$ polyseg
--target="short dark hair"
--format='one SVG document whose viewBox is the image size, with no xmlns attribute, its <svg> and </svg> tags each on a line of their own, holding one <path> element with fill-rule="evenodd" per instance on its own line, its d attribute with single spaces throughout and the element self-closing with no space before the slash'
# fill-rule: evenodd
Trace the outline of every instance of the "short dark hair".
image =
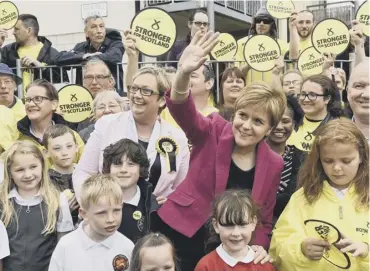
<svg viewBox="0 0 370 271">
<path fill-rule="evenodd" d="M 55 101 L 59 101 L 58 91 L 56 89 L 53 84 L 48 81 L 44 79 L 38 79 L 30 83 L 26 88 L 26 94 L 30 88 L 34 86 L 38 86 L 43 87 L 46 91 L 46 95 L 50 100 Z"/>
<path fill-rule="evenodd" d="M 215 74 L 211 65 L 212 64 L 203 64 L 204 69 L 203 70 L 203 74 L 205 78 L 205 82 L 206 82 L 212 79 L 215 79 Z"/>
<path fill-rule="evenodd" d="M 313 19 L 312 21 L 314 22 L 315 21 L 314 14 L 312 11 L 308 10 L 301 10 L 303 11 L 299 11 L 298 14 L 305 13 L 310 13 L 312 15 Z"/>
<path fill-rule="evenodd" d="M 341 104 L 339 92 L 338 88 L 335 82 L 327 77 L 321 74 L 316 74 L 318 75 L 312 75 L 304 79 L 301 85 L 302 86 L 308 81 L 320 85 L 323 90 L 323 94 L 330 98 L 330 99 L 327 105 L 327 111 L 334 117 L 339 117 L 344 114 L 341 108 Z"/>
<path fill-rule="evenodd" d="M 72 129 L 71 130 L 68 126 L 60 124 L 57 124 L 50 126 L 44 133 L 42 142 L 45 148 L 48 149 L 48 144 L 50 139 L 53 139 L 64 135 L 68 133 L 70 133 L 72 136 L 75 143 L 77 144 L 76 137 Z"/>
<path fill-rule="evenodd" d="M 222 75 L 220 83 L 220 104 L 222 105 L 224 104 L 223 85 L 228 78 L 229 77 L 235 77 L 239 79 L 242 79 L 244 83 L 244 85 L 246 84 L 245 79 L 245 74 L 237 67 L 230 67 L 226 69 L 225 69 Z"/>
<path fill-rule="evenodd" d="M 188 17 L 188 22 L 190 22 L 194 21 L 194 18 L 197 13 L 202 13 L 208 16 L 208 15 L 207 11 L 206 11 L 202 9 L 196 9 L 195 11 L 191 12 L 189 18 Z"/>
<path fill-rule="evenodd" d="M 294 95 L 286 95 L 287 99 L 287 108 L 292 111 L 293 115 L 293 119 L 296 125 L 301 122 L 302 119 L 304 115 L 304 113 L 297 99 Z"/>
<path fill-rule="evenodd" d="M 35 37 L 37 37 L 39 32 L 39 24 L 37 19 L 34 15 L 28 14 L 20 14 L 18 20 L 22 21 L 25 27 L 27 28 L 31 28 L 33 32 Z"/>
<path fill-rule="evenodd" d="M 150 163 L 145 149 L 139 144 L 129 139 L 125 138 L 120 140 L 113 144 L 112 144 L 105 148 L 103 155 L 103 164 L 102 173 L 106 174 L 110 174 L 110 169 L 112 164 L 117 165 L 121 164 L 121 160 L 124 155 L 134 163 L 139 164 L 140 168 L 140 176 L 143 178 L 147 178 L 149 175 L 149 171 Z"/>
</svg>

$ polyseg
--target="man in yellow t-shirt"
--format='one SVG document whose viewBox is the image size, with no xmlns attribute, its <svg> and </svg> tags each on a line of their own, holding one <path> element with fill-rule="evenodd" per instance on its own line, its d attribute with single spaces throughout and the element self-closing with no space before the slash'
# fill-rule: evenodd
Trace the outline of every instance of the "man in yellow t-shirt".
<svg viewBox="0 0 370 271">
<path fill-rule="evenodd" d="M 267 12 L 266 8 L 262 7 L 257 13 L 253 19 L 253 22 L 249 31 L 249 36 L 242 38 L 237 41 L 238 45 L 238 50 L 236 55 L 237 65 L 241 68 L 243 72 L 247 74 L 245 81 L 247 85 L 253 82 L 259 81 L 263 81 L 269 84 L 273 83 L 272 82 L 272 71 L 264 72 L 260 72 L 253 70 L 245 63 L 244 54 L 244 46 L 249 37 L 253 36 L 257 34 L 264 34 L 276 39 L 280 47 L 281 51 L 281 56 L 284 56 L 287 51 L 289 50 L 287 42 L 279 39 L 277 39 L 277 27 L 274 18 Z"/>
<path fill-rule="evenodd" d="M 68 76 L 65 69 L 63 72 L 63 81 L 61 78 L 60 68 L 53 68 L 51 73 L 49 68 L 43 68 L 47 65 L 54 65 L 58 51 L 51 46 L 51 42 L 44 37 L 38 36 L 39 30 L 39 26 L 36 16 L 29 14 L 21 14 L 14 28 L 13 33 L 16 42 L 8 44 L 2 48 L 1 62 L 7 65 L 12 69 L 16 68 L 16 60 L 20 58 L 23 71 L 22 77 L 24 90 L 30 82 L 41 77 L 51 82 L 59 83 L 64 82 L 68 82 Z M 32 77 L 31 79 L 30 70 L 32 70 Z"/>
<path fill-rule="evenodd" d="M 0 105 L 4 106 L 8 108 L 12 111 L 16 121 L 18 121 L 26 116 L 25 109 L 23 102 L 14 95 L 15 92 L 18 85 L 22 83 L 22 79 L 14 74 L 10 68 L 6 64 L 0 63 Z"/>
<path fill-rule="evenodd" d="M 312 46 L 311 36 L 314 26 L 314 16 L 312 12 L 307 10 L 303 10 L 297 14 L 297 21 L 296 26 L 297 32 L 299 36 L 298 51 L 298 55 L 299 55 L 306 49 Z M 293 50 L 297 47 L 289 47 Z"/>
</svg>

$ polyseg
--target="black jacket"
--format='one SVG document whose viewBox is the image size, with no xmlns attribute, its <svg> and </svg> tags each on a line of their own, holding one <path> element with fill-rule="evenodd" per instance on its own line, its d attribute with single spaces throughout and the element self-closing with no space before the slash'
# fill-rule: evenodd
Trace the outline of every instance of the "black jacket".
<svg viewBox="0 0 370 271">
<path fill-rule="evenodd" d="M 24 118 L 17 122 L 17 128 L 19 132 L 21 135 L 20 139 L 22 139 L 22 136 L 25 136 L 30 138 L 39 144 L 43 146 L 42 142 L 32 134 L 31 134 L 30 130 L 31 122 L 27 116 L 24 117 Z M 71 128 L 72 129 L 74 128 L 74 124 L 67 122 L 62 116 L 55 113 L 53 113 L 52 120 L 53 120 L 55 124 L 62 124 L 67 126 Z"/>
<path fill-rule="evenodd" d="M 294 146 L 289 145 L 290 149 L 291 147 L 293 152 L 292 165 L 291 163 L 292 169 L 290 177 L 290 180 L 287 187 L 285 187 L 283 191 L 279 191 L 276 198 L 276 204 L 274 210 L 274 217 L 277 218 L 279 217 L 285 208 L 289 201 L 292 194 L 296 191 L 297 185 L 297 178 L 299 170 L 305 158 L 306 152 L 304 152 L 298 149 Z M 285 170 L 285 164 L 284 166 L 283 173 Z"/>
<path fill-rule="evenodd" d="M 37 58 L 38 62 L 45 63 L 48 65 L 55 65 L 55 59 L 58 53 L 56 49 L 52 47 L 52 43 L 46 38 L 42 36 L 38 36 L 38 41 L 44 44 Z M 16 59 L 20 58 L 17 51 L 20 45 L 14 42 L 5 46 L 1 50 L 1 62 L 7 65 L 12 68 L 14 73 L 16 73 Z M 63 80 L 61 80 L 61 75 L 60 68 L 52 68 L 52 73 L 50 73 L 50 69 L 43 69 L 41 76 L 40 73 L 40 69 L 34 69 L 34 79 L 40 79 L 41 77 L 49 81 L 54 83 L 69 82 L 68 76 L 66 70 L 63 71 Z"/>
<path fill-rule="evenodd" d="M 183 52 L 188 45 L 190 44 L 190 39 L 191 41 L 190 35 L 188 34 L 185 40 L 180 40 L 176 41 L 170 52 L 168 53 L 167 57 L 167 61 L 175 61 L 179 61 Z M 176 63 L 172 62 L 174 63 L 169 63 L 169 65 L 175 68 L 177 68 L 177 62 Z"/>
<path fill-rule="evenodd" d="M 106 28 L 106 36 L 104 41 L 100 47 L 98 51 L 91 45 L 89 39 L 83 42 L 76 44 L 72 51 L 63 51 L 58 54 L 55 61 L 57 65 L 69 65 L 82 64 L 86 61 L 82 58 L 85 54 L 90 53 L 101 52 L 102 54 L 94 56 L 104 61 L 108 66 L 113 76 L 116 81 L 116 87 L 118 91 L 118 81 L 119 83 L 119 90 L 123 90 L 123 72 L 122 65 L 119 65 L 119 70 L 117 74 L 117 63 L 122 63 L 124 51 L 121 34 L 117 30 Z M 82 85 L 82 69 L 77 67 L 76 76 L 76 84 Z"/>
<path fill-rule="evenodd" d="M 138 181 L 137 185 L 139 186 L 142 197 L 144 197 L 145 207 L 145 213 L 147 218 L 145 226 L 145 230 L 144 235 L 149 233 L 150 231 L 150 225 L 151 225 L 150 221 L 150 217 L 152 213 L 157 211 L 158 210 L 160 206 L 158 203 L 154 194 L 152 194 L 153 188 L 152 184 L 142 178 L 141 177 Z"/>
</svg>

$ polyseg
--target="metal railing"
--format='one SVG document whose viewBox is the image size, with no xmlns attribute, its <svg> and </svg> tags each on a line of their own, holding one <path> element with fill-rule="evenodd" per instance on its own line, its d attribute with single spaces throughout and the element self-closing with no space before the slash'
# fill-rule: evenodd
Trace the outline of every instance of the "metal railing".
<svg viewBox="0 0 370 271">
<path fill-rule="evenodd" d="M 259 0 L 214 0 L 214 3 L 225 7 L 226 8 L 239 12 L 243 14 L 251 16 L 255 14 L 261 6 L 261 1 Z M 145 6 L 154 6 L 166 4 L 175 4 L 179 2 L 188 2 L 190 1 L 168 0 L 147 0 L 145 4 Z"/>
<path fill-rule="evenodd" d="M 31 68 L 31 70 L 39 70 L 42 76 L 42 71 L 48 70 L 50 78 L 51 83 L 56 84 L 74 84 L 76 77 L 73 70 L 75 68 L 80 68 L 82 67 L 81 63 L 76 65 L 56 66 L 47 66 L 40 68 Z M 215 76 L 215 82 L 214 86 L 216 98 L 216 102 L 220 102 L 220 80 L 221 74 L 225 68 L 230 67 L 236 64 L 245 63 L 244 61 L 221 61 L 211 60 L 207 62 L 211 68 L 214 72 Z M 153 62 L 139 62 L 139 68 L 143 66 L 152 65 L 164 67 L 169 66 L 172 64 L 176 64 L 179 61 L 157 61 Z M 64 81 L 62 75 L 59 82 L 53 81 L 53 75 L 52 70 L 56 68 L 59 69 L 61 75 L 64 71 L 68 70 L 70 74 L 68 82 Z M 25 68 L 21 67 L 20 60 L 17 60 L 17 67 L 12 68 L 16 70 L 16 75 L 23 79 L 23 70 L 30 70 L 30 68 Z M 349 63 L 349 70 L 352 69 L 351 65 L 353 62 L 353 60 L 335 60 L 336 65 L 343 69 L 345 63 Z M 19 98 L 23 98 L 23 86 L 22 84 L 18 86 L 17 93 Z M 285 61 L 284 73 L 288 68 L 291 69 L 292 62 L 286 59 Z M 118 70 L 121 65 L 125 72 L 125 67 L 128 63 L 117 63 L 116 67 L 117 72 L 117 76 L 119 76 Z M 259 72 L 252 70 L 251 75 L 253 81 L 253 74 L 256 73 L 262 74 L 262 81 L 264 81 L 265 72 Z M 122 80 L 119 77 L 116 81 L 116 89 L 121 89 L 121 84 Z M 34 72 L 30 72 L 30 83 L 34 80 L 33 76 Z M 293 64 L 296 69 L 296 62 Z M 122 89 L 124 89 L 123 85 Z M 82 71 L 83 74 L 83 68 Z"/>
<path fill-rule="evenodd" d="M 324 19 L 331 18 L 338 18 L 349 26 L 355 15 L 355 1 L 342 1 L 340 2 L 335 2 L 315 5 L 307 6 L 307 9 L 311 11 L 313 14 L 316 22 L 319 22 Z"/>
</svg>

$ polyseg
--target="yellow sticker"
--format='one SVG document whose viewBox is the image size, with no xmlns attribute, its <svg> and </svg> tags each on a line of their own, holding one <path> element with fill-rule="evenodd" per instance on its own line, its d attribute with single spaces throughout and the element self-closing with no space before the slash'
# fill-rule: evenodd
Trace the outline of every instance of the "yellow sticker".
<svg viewBox="0 0 370 271">
<path fill-rule="evenodd" d="M 245 44 L 243 53 L 245 60 L 251 68 L 257 71 L 264 72 L 272 70 L 274 68 L 276 60 L 281 54 L 281 50 L 279 45 L 276 40 L 266 35 L 256 35 L 248 39 L 248 40 Z"/>
<path fill-rule="evenodd" d="M 141 211 L 135 211 L 133 214 L 133 218 L 136 220 L 140 220 L 142 216 L 142 215 Z"/>
<path fill-rule="evenodd" d="M 150 56 L 159 56 L 164 54 L 168 52 L 172 47 L 175 43 L 177 34 L 176 25 L 172 17 L 165 11 L 161 9 L 157 8 L 146 8 L 139 12 L 133 19 L 131 23 L 131 29 L 133 34 L 136 38 L 136 45 L 139 51 L 144 54 Z"/>
<path fill-rule="evenodd" d="M 212 57 L 217 60 L 220 61 L 232 61 L 237 51 L 237 43 L 234 37 L 231 35 L 227 33 L 221 33 L 219 37 L 219 42 L 214 48 L 211 52 Z"/>
<path fill-rule="evenodd" d="M 8 30 L 14 27 L 18 20 L 19 12 L 17 7 L 13 2 L 7 1 L 3 1 L 1 2 L 0 3 L 0 27 L 6 30 Z"/>
<path fill-rule="evenodd" d="M 85 88 L 81 86 L 77 85 L 67 85 L 60 90 L 58 94 L 59 98 L 59 110 L 63 116 L 64 120 L 74 123 L 78 123 L 83 121 L 87 119 L 91 114 L 92 110 L 93 98 L 90 92 Z"/>
<path fill-rule="evenodd" d="M 356 20 L 357 20 L 362 24 L 362 28 L 363 32 L 366 36 L 369 36 L 369 32 L 370 28 L 369 22 L 370 12 L 369 1 L 365 1 L 360 7 L 357 12 L 356 15 Z"/>
<path fill-rule="evenodd" d="M 279 19 L 285 19 L 290 17 L 292 12 L 296 9 L 292 1 L 288 0 L 284 0 L 280 1 L 276 0 L 267 0 L 266 4 L 266 8 L 269 14 L 273 17 Z"/>
<path fill-rule="evenodd" d="M 321 74 L 323 71 L 324 58 L 322 54 L 321 54 L 313 47 L 309 47 L 302 52 L 298 60 L 298 68 L 301 73 L 305 76 L 308 76 L 317 74 Z"/>
<path fill-rule="evenodd" d="M 312 43 L 315 48 L 321 53 L 328 53 L 339 54 L 346 50 L 350 42 L 350 36 L 349 31 L 345 23 L 339 20 L 335 19 L 325 19 L 315 26 L 312 35 Z"/>
</svg>

